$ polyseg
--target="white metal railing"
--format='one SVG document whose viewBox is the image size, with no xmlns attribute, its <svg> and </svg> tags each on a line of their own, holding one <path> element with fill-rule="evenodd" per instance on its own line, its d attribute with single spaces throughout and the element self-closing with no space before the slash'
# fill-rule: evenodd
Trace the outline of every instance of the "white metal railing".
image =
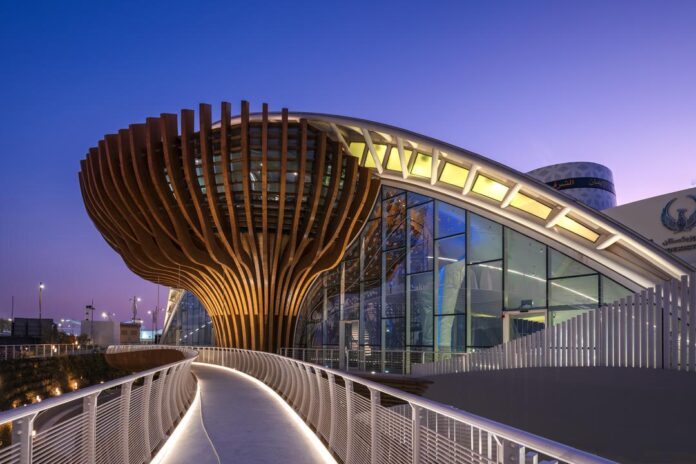
<svg viewBox="0 0 696 464">
<path fill-rule="evenodd" d="M 12 441 L 0 449 L 0 464 L 31 463 L 57 464 L 62 463 L 138 463 L 149 462 L 153 453 L 162 445 L 192 402 L 196 389 L 196 382 L 190 371 L 191 364 L 198 355 L 195 351 L 184 350 L 186 359 L 140 372 L 121 378 L 51 398 L 28 406 L 0 412 L 0 427 L 11 425 Z M 36 426 L 41 421 L 44 426 Z"/>
<path fill-rule="evenodd" d="M 484 418 L 340 371 L 270 353 L 215 347 L 186 347 L 199 351 L 199 362 L 223 366 L 241 371 L 262 381 L 277 392 L 297 413 L 323 441 L 331 452 L 344 463 L 487 463 L 537 463 L 545 462 L 590 463 L 608 463 L 604 459 Z M 402 406 L 388 407 L 383 404 L 402 403 Z M 187 348 L 171 346 L 162 348 Z"/>
<path fill-rule="evenodd" d="M 449 360 L 412 366 L 412 374 L 418 376 L 434 375 L 447 373 L 534 367 L 618 367 L 651 368 L 696 372 L 696 274 L 661 284 L 547 328 L 535 333 L 492 348 L 472 353 Z"/>
<path fill-rule="evenodd" d="M 28 358 L 42 358 L 71 355 L 91 353 L 95 351 L 98 347 L 91 345 L 65 344 L 26 344 L 22 345 L 0 345 L 0 360 L 6 360 Z"/>
<path fill-rule="evenodd" d="M 364 372 L 407 375 L 411 373 L 412 365 L 449 360 L 463 355 L 466 353 L 440 351 L 380 350 L 366 348 L 355 350 L 346 350 L 342 354 L 338 348 L 281 348 L 279 352 L 283 356 L 331 368 L 357 372 L 360 371 Z"/>
</svg>

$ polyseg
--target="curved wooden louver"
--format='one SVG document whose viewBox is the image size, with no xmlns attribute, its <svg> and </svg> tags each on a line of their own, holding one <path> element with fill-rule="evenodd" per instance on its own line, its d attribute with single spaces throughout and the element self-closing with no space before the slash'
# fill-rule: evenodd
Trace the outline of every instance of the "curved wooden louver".
<svg viewBox="0 0 696 464">
<path fill-rule="evenodd" d="M 301 300 L 318 273 L 338 265 L 347 246 L 358 234 L 379 192 L 379 179 L 346 152 L 344 146 L 324 131 L 311 126 L 304 119 L 289 121 L 287 109 L 278 121 L 269 122 L 266 104 L 259 120 L 250 121 L 248 102 L 242 102 L 239 124 L 231 125 L 231 105 L 221 103 L 221 125 L 213 127 L 210 105 L 199 105 L 199 132 L 194 131 L 194 111 L 182 110 L 179 133 L 177 115 L 165 114 L 107 136 L 81 161 L 80 184 L 87 212 L 108 243 L 121 255 L 130 269 L 145 279 L 193 291 L 211 315 L 219 345 L 273 351 L 280 346 L 292 346 L 291 336 Z"/>
</svg>

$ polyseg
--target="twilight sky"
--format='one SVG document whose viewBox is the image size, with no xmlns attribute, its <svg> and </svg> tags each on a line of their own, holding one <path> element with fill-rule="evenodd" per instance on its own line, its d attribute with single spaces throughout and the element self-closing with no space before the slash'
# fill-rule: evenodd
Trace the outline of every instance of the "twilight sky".
<svg viewBox="0 0 696 464">
<path fill-rule="evenodd" d="M 619 204 L 696 185 L 696 2 L 616 1 L 410 2 L 241 2 L 149 1 L 0 2 L 0 246 L 0 317 L 9 317 L 11 297 L 15 296 L 15 315 L 38 316 L 37 283 L 44 281 L 44 316 L 79 318 L 92 298 L 99 311 L 117 312 L 119 319 L 127 319 L 131 295 L 142 296 L 141 315 L 156 304 L 157 287 L 132 274 L 99 235 L 84 210 L 77 178 L 80 158 L 104 135 L 163 112 L 175 112 L 207 101 L 217 108 L 221 100 L 232 101 L 235 112 L 241 99 L 250 100 L 254 111 L 267 101 L 273 111 L 285 106 L 293 110 L 343 114 L 392 124 L 464 147 L 523 171 L 558 162 L 584 160 L 601 162 L 613 169 Z"/>
</svg>

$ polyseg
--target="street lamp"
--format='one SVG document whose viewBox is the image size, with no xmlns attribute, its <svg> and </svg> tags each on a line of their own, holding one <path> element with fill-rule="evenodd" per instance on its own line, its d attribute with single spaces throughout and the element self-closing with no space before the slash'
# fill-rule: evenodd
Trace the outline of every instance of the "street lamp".
<svg viewBox="0 0 696 464">
<path fill-rule="evenodd" d="M 40 281 L 39 288 L 39 332 L 41 340 L 41 344 L 43 341 L 43 335 L 42 314 L 42 296 L 43 290 L 45 286 L 42 281 L 41 283 Z"/>
<path fill-rule="evenodd" d="M 133 302 L 132 303 L 133 321 L 136 321 L 137 317 L 137 303 L 141 301 L 141 298 L 136 296 L 132 296 L 134 297 L 129 300 Z"/>
</svg>

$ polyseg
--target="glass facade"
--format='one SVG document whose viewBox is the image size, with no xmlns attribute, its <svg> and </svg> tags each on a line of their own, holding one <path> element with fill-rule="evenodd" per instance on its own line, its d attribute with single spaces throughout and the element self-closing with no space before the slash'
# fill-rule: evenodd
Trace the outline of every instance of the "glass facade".
<svg viewBox="0 0 696 464">
<path fill-rule="evenodd" d="M 507 334 L 522 334 L 566 319 L 632 293 L 633 292 L 591 268 L 538 241 L 489 219 L 427 196 L 386 186 L 359 238 L 351 245 L 339 266 L 322 274 L 313 285 L 304 301 L 297 325 L 295 344 L 302 347 L 339 346 L 341 323 L 359 323 L 359 345 L 365 349 L 444 351 L 462 351 L 494 346 L 503 342 Z M 510 328 L 504 329 L 506 315 L 510 315 Z"/>
<path fill-rule="evenodd" d="M 161 343 L 167 345 L 184 345 L 211 346 L 215 345 L 215 338 L 212 323 L 202 303 L 190 291 L 182 291 L 174 290 L 171 292 L 175 294 L 173 302 L 170 294 L 170 300 L 172 307 L 168 309 L 168 319 L 165 323 L 165 327 L 161 339 Z"/>
</svg>

